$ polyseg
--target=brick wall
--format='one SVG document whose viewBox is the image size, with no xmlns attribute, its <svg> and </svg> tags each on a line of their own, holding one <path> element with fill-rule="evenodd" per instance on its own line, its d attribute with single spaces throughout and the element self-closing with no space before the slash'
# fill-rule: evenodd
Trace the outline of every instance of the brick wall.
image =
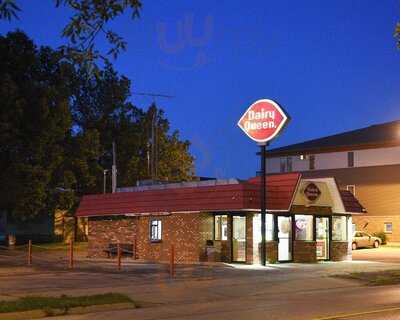
<svg viewBox="0 0 400 320">
<path fill-rule="evenodd" d="M 331 257 L 330 257 L 332 261 L 340 261 L 351 260 L 351 251 L 349 255 L 349 246 L 348 242 L 346 242 L 332 241 L 331 246 Z"/>
<path fill-rule="evenodd" d="M 393 232 L 386 234 L 388 242 L 400 242 L 400 216 L 371 216 L 365 215 L 359 216 L 353 215 L 352 218 L 353 222 L 356 226 L 357 231 L 364 231 L 372 234 L 376 232 L 380 232 L 384 231 L 384 222 L 391 222 L 393 227 Z"/>
<path fill-rule="evenodd" d="M 137 222 L 138 218 L 130 217 L 106 217 L 102 218 L 90 218 L 89 221 L 88 248 L 88 257 L 105 257 L 108 255 L 104 252 L 108 247 L 109 243 L 134 243 L 135 236 L 137 229 Z"/>
<path fill-rule="evenodd" d="M 278 242 L 276 241 L 266 241 L 266 259 L 268 263 L 276 263 L 278 260 Z"/>
<path fill-rule="evenodd" d="M 316 256 L 316 242 L 314 241 L 294 241 L 293 244 L 293 261 L 299 263 L 313 263 L 317 261 Z"/>
<path fill-rule="evenodd" d="M 208 214 L 180 213 L 167 216 L 147 217 L 119 217 L 93 218 L 89 219 L 88 252 L 89 257 L 102 257 L 106 255 L 103 251 L 107 248 L 109 243 L 134 243 L 136 237 L 136 258 L 148 261 L 169 261 L 169 256 L 172 243 L 175 248 L 175 258 L 177 263 L 193 262 L 200 261 L 205 254 L 206 246 L 206 241 L 210 234 L 206 229 L 210 222 Z M 151 243 L 149 236 L 149 224 L 152 219 L 162 220 L 162 242 Z"/>
</svg>

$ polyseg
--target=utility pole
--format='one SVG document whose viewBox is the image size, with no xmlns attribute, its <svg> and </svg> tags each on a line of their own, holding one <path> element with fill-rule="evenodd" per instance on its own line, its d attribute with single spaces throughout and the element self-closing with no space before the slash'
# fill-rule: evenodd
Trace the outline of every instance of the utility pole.
<svg viewBox="0 0 400 320">
<path fill-rule="evenodd" d="M 154 108 L 154 111 L 152 115 L 151 126 L 151 157 L 152 169 L 151 176 L 152 180 L 156 180 L 158 176 L 158 133 L 157 118 L 158 112 L 157 108 L 155 104 L 153 104 Z"/>
<path fill-rule="evenodd" d="M 117 182 L 117 176 L 116 159 L 116 146 L 115 141 L 113 141 L 112 146 L 113 157 L 112 174 L 112 193 L 114 193 L 116 192 Z"/>
<path fill-rule="evenodd" d="M 158 131 L 157 120 L 158 112 L 155 101 L 156 98 L 171 99 L 175 96 L 163 94 L 148 92 L 133 92 L 132 95 L 151 97 L 153 100 L 152 107 L 153 105 L 155 110 L 151 116 L 151 120 L 150 137 L 149 141 L 147 145 L 147 156 L 148 174 L 152 180 L 156 180 L 158 177 L 158 166 L 159 150 Z"/>
</svg>

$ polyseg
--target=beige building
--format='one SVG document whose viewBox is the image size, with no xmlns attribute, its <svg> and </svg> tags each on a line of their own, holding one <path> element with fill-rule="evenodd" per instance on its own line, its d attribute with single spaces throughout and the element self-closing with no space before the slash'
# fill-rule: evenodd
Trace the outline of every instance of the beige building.
<svg viewBox="0 0 400 320">
<path fill-rule="evenodd" d="M 351 191 L 366 209 L 367 213 L 361 216 L 353 217 L 354 229 L 366 231 L 370 233 L 385 232 L 388 241 L 395 242 L 400 241 L 400 120 L 388 123 L 381 124 L 322 138 L 291 145 L 285 147 L 274 149 L 268 152 L 267 167 L 268 173 L 301 172 L 304 178 L 335 177 L 340 189 Z"/>
</svg>

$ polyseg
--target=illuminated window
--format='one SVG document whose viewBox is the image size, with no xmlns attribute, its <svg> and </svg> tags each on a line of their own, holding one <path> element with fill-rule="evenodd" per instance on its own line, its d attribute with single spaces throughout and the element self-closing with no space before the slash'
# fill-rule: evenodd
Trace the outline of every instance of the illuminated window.
<svg viewBox="0 0 400 320">
<path fill-rule="evenodd" d="M 296 240 L 312 241 L 313 239 L 313 216 L 309 215 L 297 215 L 296 214 L 295 219 Z"/>
<path fill-rule="evenodd" d="M 228 233 L 227 219 L 228 219 L 227 215 L 217 215 L 215 216 L 214 225 L 214 240 L 227 240 L 228 238 L 227 231 Z"/>
<path fill-rule="evenodd" d="M 345 216 L 333 216 L 332 219 L 332 240 L 337 241 L 347 241 L 347 217 Z"/>
<path fill-rule="evenodd" d="M 393 227 L 392 222 L 385 222 L 384 225 L 384 232 L 387 233 L 392 233 L 393 231 Z"/>
<path fill-rule="evenodd" d="M 151 220 L 150 223 L 150 240 L 153 242 L 157 242 L 162 240 L 162 224 L 161 220 Z"/>
</svg>

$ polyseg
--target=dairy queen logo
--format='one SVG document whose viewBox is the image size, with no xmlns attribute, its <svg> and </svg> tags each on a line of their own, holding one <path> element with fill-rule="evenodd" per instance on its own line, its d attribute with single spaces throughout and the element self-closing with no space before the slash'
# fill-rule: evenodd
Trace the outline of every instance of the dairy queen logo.
<svg viewBox="0 0 400 320">
<path fill-rule="evenodd" d="M 307 186 L 304 190 L 304 194 L 309 201 L 313 202 L 317 200 L 320 196 L 321 195 L 321 191 L 319 189 L 314 183 L 311 183 L 307 185 Z"/>
</svg>

